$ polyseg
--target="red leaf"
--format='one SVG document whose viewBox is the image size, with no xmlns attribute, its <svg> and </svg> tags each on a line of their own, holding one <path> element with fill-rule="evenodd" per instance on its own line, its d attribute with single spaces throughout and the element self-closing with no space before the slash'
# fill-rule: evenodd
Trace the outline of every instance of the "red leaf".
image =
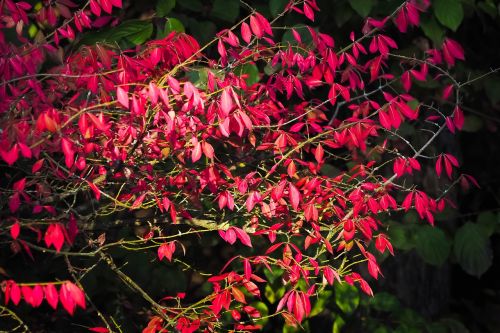
<svg viewBox="0 0 500 333">
<path fill-rule="evenodd" d="M 122 0 L 110 0 L 111 4 L 115 7 L 120 8 L 122 8 Z"/>
<path fill-rule="evenodd" d="M 91 0 L 90 3 L 90 7 L 91 11 L 94 15 L 99 17 L 101 14 L 101 8 L 96 0 Z"/>
<path fill-rule="evenodd" d="M 443 91 L 443 97 L 442 95 L 443 100 L 448 100 L 453 90 L 453 84 L 448 84 Z"/>
<path fill-rule="evenodd" d="M 64 284 L 60 289 L 59 294 L 59 298 L 64 309 L 71 315 L 73 315 L 76 305 L 75 300 L 73 299 L 71 294 Z"/>
<path fill-rule="evenodd" d="M 273 36 L 271 24 L 269 22 L 264 16 L 257 12 L 256 11 L 255 15 L 260 24 L 261 27 L 264 32 L 270 36 Z"/>
<path fill-rule="evenodd" d="M 328 283 L 331 285 L 334 283 L 334 279 L 336 279 L 340 284 L 341 282 L 340 277 L 338 273 L 329 266 L 327 266 L 323 268 L 323 274 Z"/>
<path fill-rule="evenodd" d="M 291 183 L 289 183 L 289 196 L 292 207 L 297 211 L 300 203 L 301 197 L 301 195 L 298 189 Z"/>
<path fill-rule="evenodd" d="M 32 173 L 35 173 L 39 171 L 43 165 L 44 161 L 44 159 L 41 159 L 39 160 L 33 164 L 32 169 Z"/>
<path fill-rule="evenodd" d="M 442 161 L 443 157 L 441 156 L 439 156 L 436 162 L 435 169 L 438 176 L 439 178 L 442 172 Z"/>
<path fill-rule="evenodd" d="M 116 93 L 117 99 L 117 100 L 121 105 L 127 109 L 129 108 L 129 98 L 127 92 L 121 87 L 117 87 Z"/>
<path fill-rule="evenodd" d="M 382 60 L 382 56 L 378 56 L 371 62 L 370 67 L 370 73 L 371 79 L 370 77 L 370 82 L 372 82 L 377 79 L 378 75 L 380 71 Z"/>
<path fill-rule="evenodd" d="M 460 130 L 463 128 L 464 120 L 464 116 L 462 111 L 458 106 L 456 107 L 455 107 L 453 115 L 453 121 L 456 128 Z"/>
<path fill-rule="evenodd" d="M 295 40 L 300 44 L 302 43 L 301 37 L 299 33 L 294 29 L 292 27 L 292 33 Z"/>
<path fill-rule="evenodd" d="M 32 291 L 32 301 L 31 305 L 34 307 L 36 307 L 40 306 L 43 300 L 43 297 L 44 295 L 42 286 L 38 285 L 35 285 Z"/>
<path fill-rule="evenodd" d="M 74 162 L 74 156 L 75 152 L 73 147 L 73 143 L 69 140 L 65 138 L 61 138 L 61 144 L 62 150 L 65 156 L 65 163 L 68 168 L 71 168 Z"/>
<path fill-rule="evenodd" d="M 0 154 L 2 158 L 9 166 L 14 164 L 17 161 L 18 157 L 18 145 L 16 144 L 8 151 L 6 151 L 2 149 L 0 149 Z"/>
<path fill-rule="evenodd" d="M 410 89 L 412 84 L 411 80 L 410 73 L 411 72 L 407 71 L 401 76 L 401 82 L 404 89 L 407 93 Z"/>
<path fill-rule="evenodd" d="M 250 15 L 250 26 L 252 31 L 258 38 L 262 38 L 263 36 L 263 31 L 259 21 L 253 14 L 251 17 Z"/>
<path fill-rule="evenodd" d="M 16 222 L 11 226 L 10 231 L 11 236 L 13 239 L 17 239 L 20 233 L 20 226 L 18 222 Z"/>
<path fill-rule="evenodd" d="M 321 145 L 322 144 L 318 144 L 317 148 L 316 149 L 314 154 L 315 158 L 318 163 L 322 163 L 323 161 L 324 154 L 324 150 Z"/>
<path fill-rule="evenodd" d="M 394 253 L 392 245 L 385 234 L 379 234 L 376 239 L 375 244 L 375 246 L 379 252 L 384 253 L 387 248 L 391 254 L 394 255 Z"/>
<path fill-rule="evenodd" d="M 402 8 L 399 12 L 394 20 L 396 26 L 400 32 L 405 33 L 407 30 L 407 22 L 404 8 Z"/>
<path fill-rule="evenodd" d="M 93 328 L 88 328 L 89 331 L 99 333 L 106 333 L 110 332 L 109 329 L 108 329 L 104 327 L 91 327 Z"/>
<path fill-rule="evenodd" d="M 59 298 L 58 293 L 56 288 L 53 284 L 49 284 L 44 286 L 45 299 L 46 299 L 48 304 L 54 309 L 58 308 L 57 307 Z"/>
<path fill-rule="evenodd" d="M 15 305 L 18 305 L 20 301 L 21 297 L 21 290 L 19 286 L 13 281 L 9 281 L 6 288 L 5 293 L 5 304 L 7 304 L 9 299 L 10 298 Z"/>
<path fill-rule="evenodd" d="M 59 296 L 61 303 L 67 312 L 72 316 L 77 305 L 83 309 L 86 307 L 85 300 L 85 296 L 82 290 L 77 287 L 76 285 L 69 281 L 68 281 L 62 285 L 59 294 Z"/>
<path fill-rule="evenodd" d="M 209 143 L 205 141 L 203 141 L 202 144 L 202 148 L 203 152 L 207 158 L 212 159 L 214 158 L 214 151 L 213 146 Z"/>
<path fill-rule="evenodd" d="M 367 282 L 364 280 L 362 279 L 359 281 L 360 285 L 360 286 L 363 292 L 370 296 L 373 296 L 373 292 L 371 288 Z"/>
<path fill-rule="evenodd" d="M 244 270 L 245 279 L 250 280 L 252 275 L 252 270 L 250 262 L 246 257 L 243 262 Z"/>
<path fill-rule="evenodd" d="M 99 201 L 100 199 L 101 193 L 97 186 L 93 183 L 89 181 L 87 181 L 87 183 L 91 189 L 94 193 L 96 200 Z"/>
<path fill-rule="evenodd" d="M 110 1 L 108 0 L 98 0 L 102 8 L 106 13 L 111 14 L 112 10 L 112 5 Z"/>
<path fill-rule="evenodd" d="M 248 24 L 244 22 L 243 22 L 241 26 L 241 32 L 242 38 L 247 44 L 250 43 L 251 37 L 252 36 L 250 28 Z"/>
<path fill-rule="evenodd" d="M 22 156 L 26 158 L 30 158 L 32 157 L 32 153 L 31 150 L 26 144 L 22 143 L 18 143 L 18 145 L 21 151 Z"/>
<path fill-rule="evenodd" d="M 296 167 L 294 162 L 292 161 L 288 164 L 287 169 L 287 173 L 289 177 L 293 178 L 295 176 L 296 172 Z"/>
<path fill-rule="evenodd" d="M 231 292 L 235 300 L 240 303 L 245 304 L 246 304 L 246 300 L 243 292 L 237 288 L 233 286 L 232 288 L 231 286 Z"/>
<path fill-rule="evenodd" d="M 164 257 L 168 259 L 167 260 L 171 262 L 173 254 L 175 251 L 175 242 L 172 241 L 172 242 L 165 243 L 159 246 L 158 251 L 158 256 L 161 261 Z"/>
<path fill-rule="evenodd" d="M 225 89 L 224 89 L 221 95 L 220 108 L 226 118 L 232 110 L 234 106 L 234 105 L 229 89 L 231 88 L 227 88 Z"/>
<path fill-rule="evenodd" d="M 449 159 L 445 156 L 443 160 L 444 160 L 444 164 L 447 175 L 449 179 L 451 179 L 452 173 L 452 166 Z"/>
<path fill-rule="evenodd" d="M 64 243 L 64 233 L 62 227 L 59 223 L 52 223 L 54 224 L 50 224 L 50 225 L 46 231 L 44 238 L 47 247 L 54 246 L 54 247 L 58 253 L 62 247 Z"/>
<path fill-rule="evenodd" d="M 13 188 L 15 191 L 19 191 L 20 192 L 24 190 L 26 182 L 26 178 L 24 178 L 14 183 Z"/>
<path fill-rule="evenodd" d="M 196 140 L 196 145 L 195 143 L 193 150 L 192 148 L 191 158 L 193 163 L 194 163 L 200 159 L 202 155 L 202 147 L 201 143 Z"/>
<path fill-rule="evenodd" d="M 243 230 L 241 228 L 235 227 L 230 227 L 235 230 L 236 235 L 238 238 L 242 243 L 243 244 L 249 247 L 252 247 L 250 236 Z"/>
<path fill-rule="evenodd" d="M 23 299 L 24 297 L 25 302 L 33 306 L 34 302 L 32 294 L 33 294 L 32 288 L 29 286 L 22 286 L 21 289 Z"/>
<path fill-rule="evenodd" d="M 414 192 L 410 192 L 403 201 L 402 206 L 404 208 L 405 212 L 409 210 L 411 206 L 411 203 L 413 199 Z"/>
<path fill-rule="evenodd" d="M 311 8 L 307 3 L 304 3 L 304 8 L 303 6 L 304 14 L 305 16 L 312 21 L 314 21 L 314 12 Z"/>
</svg>

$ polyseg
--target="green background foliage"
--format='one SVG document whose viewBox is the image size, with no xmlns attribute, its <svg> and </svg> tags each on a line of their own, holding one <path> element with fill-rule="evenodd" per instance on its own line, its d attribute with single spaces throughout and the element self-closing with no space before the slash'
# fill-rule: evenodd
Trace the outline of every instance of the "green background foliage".
<svg viewBox="0 0 500 333">
<path fill-rule="evenodd" d="M 474 175 L 480 182 L 482 189 L 455 194 L 458 209 L 442 215 L 434 227 L 423 225 L 412 212 L 384 218 L 389 226 L 387 232 L 398 253 L 413 258 L 418 264 L 414 270 L 437 269 L 432 274 L 440 274 L 438 268 L 445 268 L 450 274 L 442 287 L 449 288 L 450 292 L 439 308 L 430 313 L 421 313 L 421 306 L 404 297 L 394 282 L 402 263 L 386 256 L 382 272 L 393 271 L 378 285 L 373 281 L 376 296 L 372 298 L 365 297 L 355 288 L 345 284 L 335 284 L 334 292 L 325 291 L 315 300 L 311 316 L 303 325 L 304 332 L 428 332 L 435 333 L 497 332 L 498 319 L 487 314 L 500 310 L 499 255 L 500 216 L 497 212 L 500 205 L 500 192 L 498 172 L 500 152 L 498 127 L 500 123 L 500 74 L 494 73 L 467 86 L 464 93 L 465 131 L 458 139 L 449 138 L 440 143 L 454 149 L 461 158 L 465 172 Z M 123 1 L 126 8 L 122 22 L 114 28 L 85 33 L 76 44 L 106 43 L 123 49 L 144 43 L 153 38 L 162 38 L 174 31 L 185 31 L 193 35 L 201 45 L 210 41 L 216 32 L 235 23 L 249 11 L 246 5 L 236 0 L 160 0 L 154 1 Z M 441 44 L 445 34 L 450 35 L 464 46 L 467 60 L 458 67 L 456 75 L 461 82 L 482 76 L 499 66 L 500 2 L 493 0 L 480 1 L 434 0 L 431 11 L 423 16 L 420 28 L 412 30 L 407 40 L 398 40 L 400 54 L 412 54 Z M 348 43 L 347 36 L 352 29 L 360 36 L 359 28 L 366 16 L 386 16 L 402 1 L 388 0 L 322 0 L 317 2 L 321 10 L 312 25 L 333 36 L 340 47 Z M 152 296 L 188 290 L 195 296 L 204 292 L 208 286 L 200 283 L 196 273 L 188 276 L 166 262 L 151 269 L 143 263 L 157 260 L 154 252 L 147 253 L 133 252 L 114 253 L 127 274 L 148 288 Z M 116 290 L 105 270 L 98 266 L 82 282 L 89 295 L 105 304 L 106 294 L 102 287 L 122 295 L 123 302 L 107 303 L 107 312 L 114 313 L 117 319 L 124 323 L 123 332 L 134 332 L 137 328 L 137 314 L 133 313 L 132 302 L 142 302 L 126 290 Z M 199 262 L 200 267 L 215 267 L 232 256 L 231 248 L 215 237 L 200 253 L 187 252 L 186 257 Z M 274 288 L 266 288 L 261 301 L 252 305 L 266 313 L 272 313 L 285 290 L 280 281 L 265 271 Z M 287 0 L 249 1 L 250 5 L 269 17 L 277 17 L 286 4 Z M 279 21 L 282 27 L 296 26 L 305 43 L 309 37 L 300 27 L 305 22 L 303 17 L 293 13 Z M 239 75 L 246 75 L 248 85 L 259 81 L 259 68 L 247 63 L 234 71 Z M 188 76 L 195 85 L 203 86 L 207 79 L 207 68 L 200 68 Z M 420 84 L 420 99 L 424 101 L 427 95 L 440 93 L 431 81 Z M 274 332 L 281 328 L 281 322 L 274 317 L 261 322 L 265 331 Z M 119 237 L 134 238 L 134 229 L 121 229 Z M 290 31 L 283 30 L 282 41 L 295 42 Z M 428 179 L 420 179 L 431 191 L 437 184 Z M 53 323 L 53 330 L 63 327 L 66 323 Z M 0 267 L 8 258 L 8 254 L 3 252 Z M 282 332 L 295 332 L 301 329 L 284 328 Z M 419 289 L 420 285 L 407 285 L 406 288 Z M 415 136 L 411 128 L 402 129 Z M 213 48 L 206 52 L 216 52 Z M 26 307 L 23 311 L 32 311 Z"/>
</svg>

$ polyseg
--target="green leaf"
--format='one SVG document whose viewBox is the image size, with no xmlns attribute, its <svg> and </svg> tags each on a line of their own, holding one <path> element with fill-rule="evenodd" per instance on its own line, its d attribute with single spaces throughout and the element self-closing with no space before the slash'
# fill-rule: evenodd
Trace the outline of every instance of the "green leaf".
<svg viewBox="0 0 500 333">
<path fill-rule="evenodd" d="M 492 104 L 495 105 L 499 103 L 500 101 L 500 77 L 493 77 L 484 81 L 484 87 L 487 95 Z"/>
<path fill-rule="evenodd" d="M 183 0 L 178 3 L 178 4 L 186 9 L 196 12 L 200 12 L 203 11 L 203 3 L 199 0 Z"/>
<path fill-rule="evenodd" d="M 266 284 L 264 294 L 268 301 L 272 304 L 274 304 L 276 301 L 276 295 L 274 289 L 268 284 Z"/>
<path fill-rule="evenodd" d="M 448 328 L 448 332 L 451 333 L 470 333 L 470 331 L 460 322 L 452 318 L 444 318 L 439 321 L 442 323 Z"/>
<path fill-rule="evenodd" d="M 215 23 L 211 21 L 202 21 L 192 18 L 191 17 L 187 25 L 193 35 L 198 41 L 200 45 L 204 45 L 210 41 L 211 41 L 217 30 Z"/>
<path fill-rule="evenodd" d="M 477 220 L 477 222 L 478 226 L 486 237 L 490 237 L 495 231 L 499 224 L 498 217 L 497 215 L 491 212 L 484 212 L 480 214 L 479 213 Z"/>
<path fill-rule="evenodd" d="M 408 329 L 408 331 L 402 330 L 402 332 L 409 333 L 409 332 L 413 332 L 413 329 L 416 329 L 421 326 L 425 326 L 426 322 L 425 320 L 420 314 L 413 310 L 408 308 L 406 308 L 401 311 L 397 313 L 398 322 L 399 321 L 404 326 L 400 326 L 398 329 L 404 328 Z M 417 330 L 417 332 L 423 332 L 418 330 Z"/>
<path fill-rule="evenodd" d="M 244 64 L 236 67 L 234 71 L 234 73 L 238 76 L 242 77 L 240 76 L 246 75 L 246 84 L 250 86 L 260 81 L 259 71 L 256 65 L 248 63 L 249 64 Z"/>
<path fill-rule="evenodd" d="M 112 29 L 110 34 L 108 35 L 106 39 L 111 42 L 117 42 L 125 38 L 131 42 L 137 45 L 144 43 L 151 35 L 153 31 L 153 26 L 150 21 L 138 20 L 130 20 L 124 22 L 118 26 Z"/>
<path fill-rule="evenodd" d="M 335 302 L 337 305 L 344 313 L 349 314 L 353 313 L 357 308 L 359 304 L 360 298 L 358 289 L 346 283 L 334 283 L 335 295 Z"/>
<path fill-rule="evenodd" d="M 463 131 L 468 132 L 478 132 L 483 126 L 483 120 L 477 116 L 473 115 L 469 115 L 471 116 L 465 116 L 464 119 Z"/>
<path fill-rule="evenodd" d="M 420 26 L 427 37 L 428 37 L 432 40 L 434 44 L 439 45 L 441 45 L 444 39 L 445 33 L 445 29 L 438 23 L 434 17 L 429 17 L 431 18 L 424 19 L 420 22 Z"/>
<path fill-rule="evenodd" d="M 433 3 L 434 8 L 434 12 L 436 17 L 440 23 L 456 32 L 464 17 L 464 13 L 462 5 L 460 1 L 456 0 L 435 0 Z"/>
<path fill-rule="evenodd" d="M 448 333 L 448 330 L 446 326 L 442 323 L 431 323 L 427 325 L 427 332 L 432 333 Z"/>
<path fill-rule="evenodd" d="M 164 31 L 164 36 L 166 36 L 172 32 L 173 31 L 181 32 L 185 32 L 185 30 L 184 26 L 181 21 L 175 18 L 168 18 L 165 24 Z"/>
<path fill-rule="evenodd" d="M 269 9 L 271 13 L 272 16 L 275 17 L 279 15 L 284 9 L 289 1 L 287 0 L 270 0 L 269 3 Z"/>
<path fill-rule="evenodd" d="M 396 222 L 391 222 L 388 231 L 388 235 L 391 242 L 396 249 L 405 250 L 409 250 L 415 247 L 415 241 L 413 236 L 414 234 L 414 229 L 411 225 L 398 223 Z"/>
<path fill-rule="evenodd" d="M 321 292 L 320 292 L 318 296 L 319 296 L 317 300 L 315 301 L 310 313 L 310 317 L 316 316 L 317 315 L 321 313 L 325 309 L 328 302 L 331 298 L 333 294 L 331 290 L 325 290 Z"/>
<path fill-rule="evenodd" d="M 225 21 L 231 22 L 235 22 L 239 16 L 240 10 L 240 4 L 239 0 L 215 0 L 211 12 L 211 16 Z"/>
<path fill-rule="evenodd" d="M 478 8 L 479 8 L 484 12 L 491 16 L 494 20 L 498 14 L 499 9 L 496 7 L 493 1 L 482 1 L 477 4 Z"/>
<path fill-rule="evenodd" d="M 369 15 L 374 5 L 374 0 L 349 0 L 349 3 L 354 10 L 363 18 Z"/>
<path fill-rule="evenodd" d="M 338 4 L 336 3 L 333 11 L 333 15 L 336 23 L 338 27 L 342 27 L 345 23 L 349 21 L 353 14 L 353 10 L 352 9 L 347 3 L 343 2 L 339 2 Z"/>
<path fill-rule="evenodd" d="M 302 26 L 294 26 L 294 28 L 299 35 L 300 35 L 302 43 L 304 44 L 308 44 L 312 43 L 312 37 L 309 31 L 306 27 Z M 297 45 L 298 43 L 296 39 L 294 37 L 291 29 L 289 29 L 283 34 L 282 41 L 284 43 L 288 43 L 293 45 Z"/>
<path fill-rule="evenodd" d="M 492 264 L 492 253 L 489 238 L 485 236 L 481 229 L 476 223 L 468 222 L 456 231 L 453 250 L 458 262 L 463 269 L 469 274 L 479 277 L 487 271 Z"/>
<path fill-rule="evenodd" d="M 261 319 L 256 320 L 256 322 L 258 325 L 265 326 L 269 319 L 268 314 L 269 314 L 269 310 L 267 306 L 264 302 L 259 301 L 257 302 L 253 302 L 251 305 L 259 311 L 262 317 Z"/>
<path fill-rule="evenodd" d="M 153 32 L 153 23 L 149 23 L 145 25 L 144 26 L 141 30 L 127 36 L 125 38 L 136 45 L 140 45 L 147 41 L 151 36 Z"/>
<path fill-rule="evenodd" d="M 194 86 L 198 88 L 205 89 L 208 79 L 208 69 L 205 67 L 192 67 L 186 74 L 186 75 L 188 79 Z"/>
<path fill-rule="evenodd" d="M 415 236 L 416 251 L 426 263 L 437 266 L 441 266 L 447 259 L 451 248 L 451 242 L 440 228 L 427 225 L 419 228 Z"/>
<path fill-rule="evenodd" d="M 379 311 L 386 312 L 395 312 L 400 307 L 400 303 L 396 296 L 386 292 L 379 292 L 381 293 L 376 293 L 374 297 L 370 299 L 370 305 L 375 309 Z"/>
<path fill-rule="evenodd" d="M 339 316 L 336 316 L 334 323 L 332 327 L 332 333 L 341 333 L 342 331 L 342 327 L 346 324 L 343 318 Z"/>
<path fill-rule="evenodd" d="M 175 6 L 176 2 L 175 0 L 158 0 L 156 7 L 156 12 L 157 16 L 162 17 L 164 17 L 168 15 Z"/>
<path fill-rule="evenodd" d="M 30 38 L 34 38 L 38 32 L 38 29 L 36 25 L 32 24 L 30 24 L 28 30 L 28 34 Z"/>
</svg>

